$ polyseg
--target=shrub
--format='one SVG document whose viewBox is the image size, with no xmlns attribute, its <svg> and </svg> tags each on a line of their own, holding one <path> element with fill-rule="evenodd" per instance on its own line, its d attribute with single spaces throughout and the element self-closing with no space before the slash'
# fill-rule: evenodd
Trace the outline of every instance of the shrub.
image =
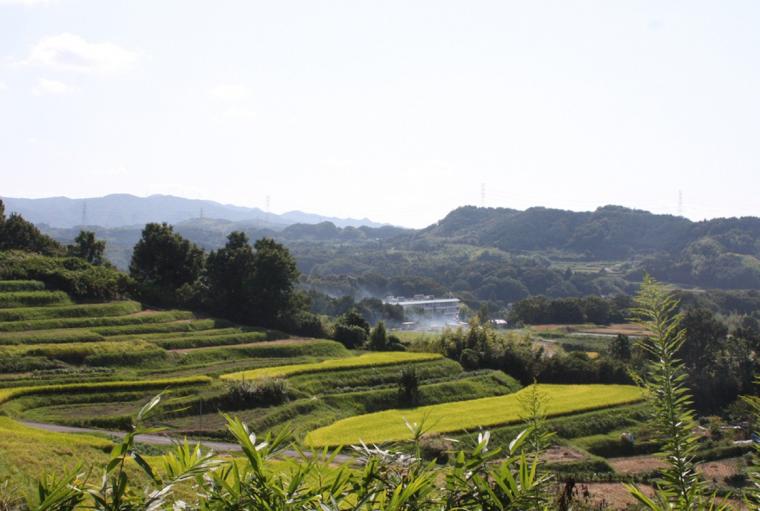
<svg viewBox="0 0 760 511">
<path fill-rule="evenodd" d="M 401 369 L 399 382 L 398 395 L 399 403 L 403 406 L 416 406 L 420 400 L 419 389 L 420 379 L 415 367 L 413 366 L 407 366 Z"/>
<path fill-rule="evenodd" d="M 327 337 L 327 331 L 320 318 L 315 314 L 305 311 L 299 311 L 292 314 L 288 315 L 282 323 L 281 327 L 288 332 L 298 335 L 316 338 L 323 338 Z"/>
<path fill-rule="evenodd" d="M 259 406 L 268 406 L 282 404 L 288 400 L 288 385 L 285 380 L 277 378 L 268 378 L 254 381 L 234 381 L 228 382 L 227 398 L 228 402 L 237 408 L 245 408 Z"/>
<path fill-rule="evenodd" d="M 334 328 L 333 338 L 343 344 L 348 348 L 356 348 L 364 344 L 368 335 L 365 330 L 358 326 L 337 323 Z"/>
<path fill-rule="evenodd" d="M 448 463 L 449 459 L 449 453 L 453 451 L 453 444 L 450 439 L 445 438 L 439 435 L 430 435 L 428 436 L 424 436 L 420 439 L 419 444 L 420 454 L 424 460 L 434 461 L 440 465 L 444 465 Z"/>
<path fill-rule="evenodd" d="M 51 257 L 20 251 L 0 252 L 0 279 L 31 279 L 44 282 L 48 288 L 61 290 L 78 299 L 97 300 L 102 301 L 116 299 L 125 295 L 131 284 L 128 277 L 114 268 L 106 266 L 95 266 L 81 259 L 74 257 Z"/>
</svg>

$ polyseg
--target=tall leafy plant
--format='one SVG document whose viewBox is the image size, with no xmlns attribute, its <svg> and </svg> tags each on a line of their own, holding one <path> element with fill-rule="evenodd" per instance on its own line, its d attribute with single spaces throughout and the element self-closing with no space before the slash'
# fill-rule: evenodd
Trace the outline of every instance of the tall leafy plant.
<svg viewBox="0 0 760 511">
<path fill-rule="evenodd" d="M 683 317 L 680 311 L 680 304 L 664 286 L 647 275 L 636 298 L 636 305 L 633 311 L 634 316 L 651 335 L 639 341 L 639 346 L 650 356 L 641 382 L 647 390 L 653 413 L 652 423 L 663 443 L 663 455 L 667 465 L 656 485 L 656 491 L 654 497 L 648 497 L 639 487 L 629 486 L 630 493 L 648 509 L 655 511 L 673 510 L 684 511 L 712 509 L 719 509 L 714 498 L 707 497 L 707 491 L 696 470 L 695 455 L 697 440 L 694 430 L 696 426 L 692 398 L 685 383 L 688 376 L 684 365 L 677 355 L 686 340 L 686 331 L 681 325 Z"/>
</svg>

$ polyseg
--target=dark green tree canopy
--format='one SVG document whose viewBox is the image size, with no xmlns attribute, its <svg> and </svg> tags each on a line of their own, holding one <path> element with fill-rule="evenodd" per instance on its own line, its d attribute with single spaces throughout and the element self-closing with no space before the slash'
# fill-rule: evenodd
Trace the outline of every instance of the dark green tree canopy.
<svg viewBox="0 0 760 511">
<path fill-rule="evenodd" d="M 75 239 L 73 244 L 67 247 L 69 255 L 82 258 L 92 264 L 101 265 L 106 262 L 104 254 L 106 246 L 106 242 L 102 240 L 97 240 L 93 231 L 82 231 Z"/>
<path fill-rule="evenodd" d="M 5 215 L 5 208 L 1 199 L 0 202 L 0 250 L 11 250 L 15 249 L 20 250 L 39 253 L 45 255 L 62 255 L 63 251 L 63 247 L 55 240 L 41 233 L 39 229 L 30 222 L 26 221 L 21 215 L 14 213 L 7 217 Z"/>
<path fill-rule="evenodd" d="M 146 301 L 167 305 L 175 305 L 178 301 L 178 291 L 184 286 L 191 286 L 198 282 L 204 266 L 204 255 L 201 249 L 173 231 L 172 225 L 152 223 L 145 226 L 141 238 L 135 246 L 130 265 L 130 274 L 138 284 L 140 293 Z"/>
</svg>

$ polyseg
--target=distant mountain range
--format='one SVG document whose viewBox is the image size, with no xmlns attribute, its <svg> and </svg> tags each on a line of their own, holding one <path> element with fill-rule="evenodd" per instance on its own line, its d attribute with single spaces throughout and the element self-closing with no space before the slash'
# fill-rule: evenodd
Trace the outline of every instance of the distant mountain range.
<svg viewBox="0 0 760 511">
<path fill-rule="evenodd" d="M 243 223 L 248 226 L 279 231 L 292 224 L 316 224 L 329 221 L 338 227 L 379 227 L 383 225 L 367 219 L 337 218 L 295 211 L 279 214 L 270 213 L 260 209 L 223 204 L 213 201 L 190 199 L 167 195 L 153 195 L 145 198 L 127 194 L 113 194 L 102 197 L 79 199 L 56 197 L 35 199 L 0 197 L 4 202 L 8 213 L 17 212 L 33 223 L 54 228 L 71 228 L 82 225 L 115 228 L 143 225 L 150 222 L 166 222 L 175 225 L 189 220 L 205 218 Z"/>
<path fill-rule="evenodd" d="M 174 225 L 177 232 L 208 251 L 223 246 L 230 231 L 244 231 L 252 241 L 267 236 L 285 244 L 292 251 L 307 283 L 335 295 L 375 296 L 453 293 L 471 303 L 487 301 L 500 307 L 529 295 L 568 296 L 632 293 L 645 272 L 663 281 L 685 288 L 760 290 L 760 217 L 726 218 L 697 222 L 671 215 L 659 215 L 618 206 L 603 206 L 594 211 L 578 212 L 536 207 L 522 211 L 504 208 L 460 207 L 427 228 L 417 230 L 377 224 L 368 220 L 336 219 L 301 213 L 274 215 L 257 209 L 226 206 L 218 203 L 161 196 L 142 198 L 120 195 L 88 200 L 54 199 L 5 199 L 8 211 L 17 211 L 62 243 L 70 243 L 79 232 L 84 210 L 86 227 L 107 242 L 107 258 L 125 270 L 145 222 L 165 221 Z"/>
</svg>

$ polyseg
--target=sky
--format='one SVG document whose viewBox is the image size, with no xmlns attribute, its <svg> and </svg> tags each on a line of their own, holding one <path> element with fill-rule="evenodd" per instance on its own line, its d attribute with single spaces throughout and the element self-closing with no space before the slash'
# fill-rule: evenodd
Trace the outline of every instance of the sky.
<svg viewBox="0 0 760 511">
<path fill-rule="evenodd" d="M 0 0 L 0 195 L 14 197 L 94 197 L 110 193 L 169 194 L 284 212 L 294 210 L 419 227 L 435 222 L 456 207 L 468 204 L 523 209 L 533 205 L 587 211 L 609 203 L 698 219 L 760 214 L 760 1 L 655 1 L 307 0 L 301 1 L 149 0 Z"/>
</svg>

